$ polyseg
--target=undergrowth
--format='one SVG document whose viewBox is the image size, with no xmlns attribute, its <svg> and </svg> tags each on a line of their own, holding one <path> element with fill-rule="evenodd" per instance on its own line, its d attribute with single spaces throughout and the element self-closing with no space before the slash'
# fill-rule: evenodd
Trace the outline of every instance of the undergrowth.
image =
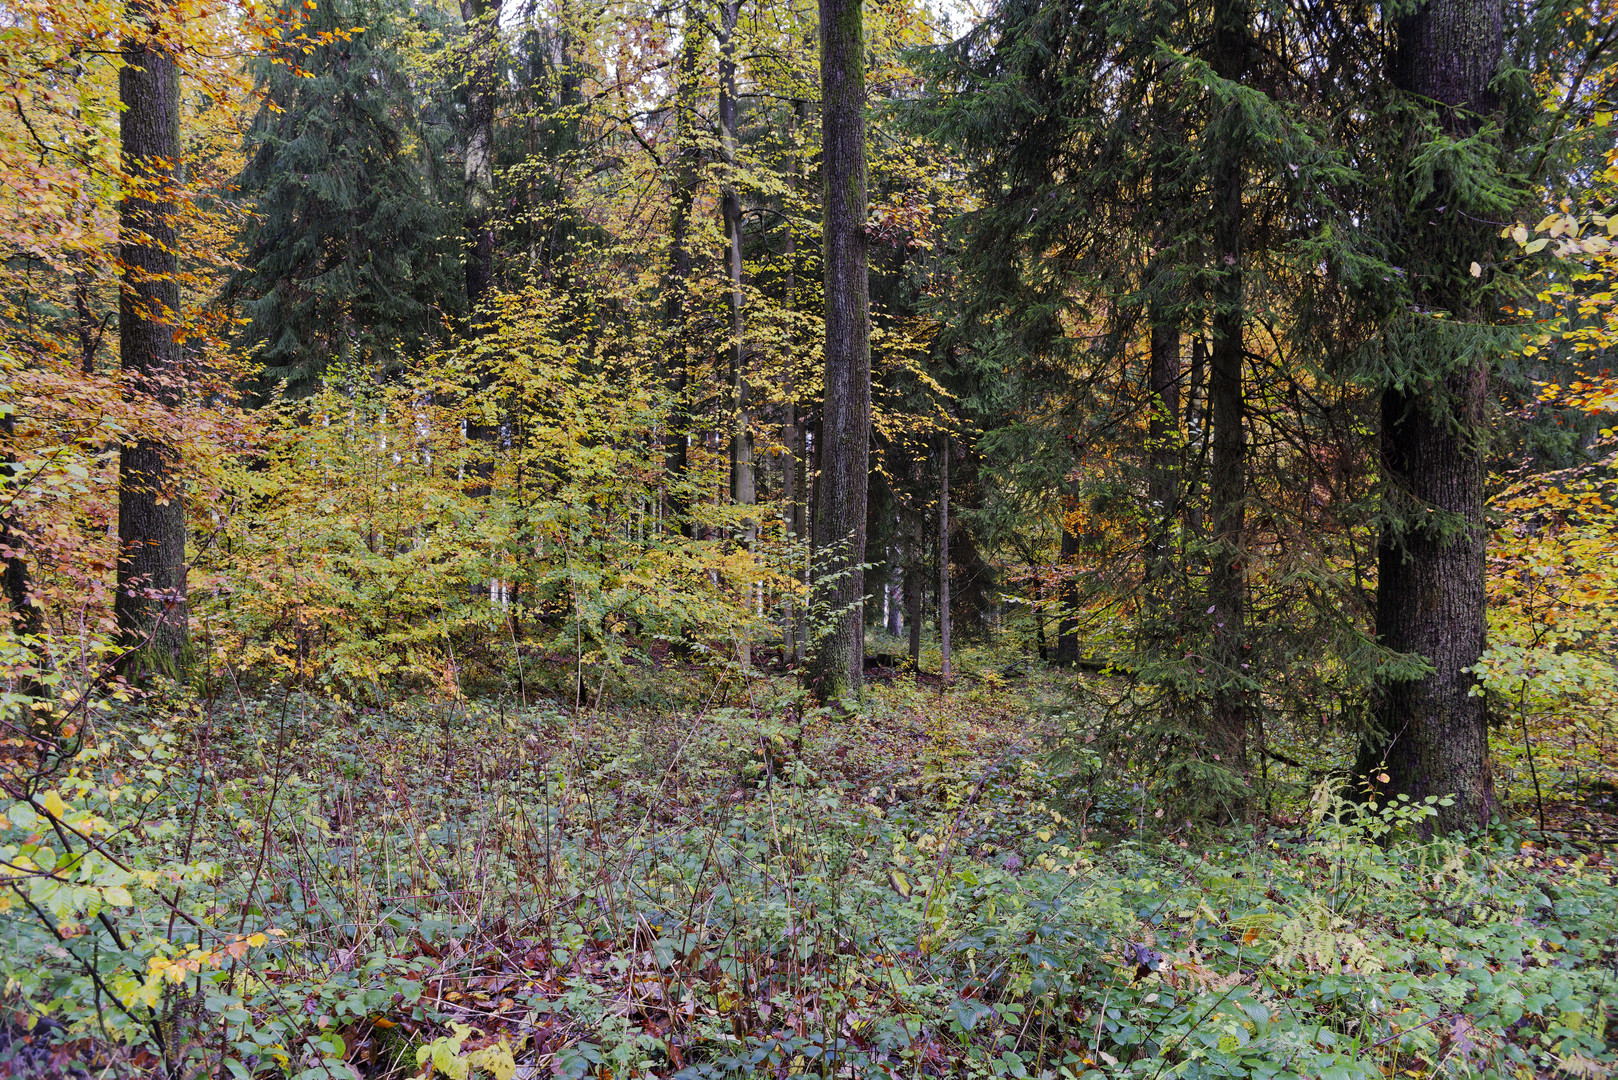
<svg viewBox="0 0 1618 1080">
<path fill-rule="evenodd" d="M 988 664 L 978 680 L 940 691 L 901 675 L 872 689 L 866 711 L 853 717 L 801 716 L 786 685 L 761 676 L 745 683 L 666 666 L 657 677 L 682 700 L 602 712 L 458 698 L 364 707 L 289 691 L 253 698 L 148 700 L 109 707 L 82 749 L 75 734 L 10 740 L 8 781 L 18 794 L 0 824 L 6 1049 L 12 1073 L 260 1077 L 845 1077 L 1363 1077 L 1608 1075 L 1618 1054 L 1618 888 L 1605 857 L 1507 826 L 1463 841 L 1414 839 L 1428 807 L 1347 800 L 1326 780 L 1254 826 L 1217 830 L 1156 818 L 1153 793 L 1122 777 L 1107 796 L 1120 812 L 1087 817 L 1073 806 L 1070 775 L 1053 770 L 1042 720 L 1060 688 L 1041 682 L 1009 689 Z"/>
</svg>

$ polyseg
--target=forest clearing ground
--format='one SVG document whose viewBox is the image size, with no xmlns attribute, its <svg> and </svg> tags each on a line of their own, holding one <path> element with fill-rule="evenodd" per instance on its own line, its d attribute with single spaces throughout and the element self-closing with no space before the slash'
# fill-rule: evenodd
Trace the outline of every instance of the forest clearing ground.
<svg viewBox="0 0 1618 1080">
<path fill-rule="evenodd" d="M 925 675 L 875 670 L 862 708 L 848 715 L 810 712 L 800 728 L 794 687 L 779 674 L 744 682 L 696 664 L 624 670 L 592 698 L 592 708 L 504 699 L 396 699 L 382 708 L 294 693 L 186 705 L 174 745 L 188 747 L 198 767 L 171 771 L 132 850 L 159 866 L 192 833 L 191 856 L 218 867 L 183 887 L 182 908 L 201 925 L 264 932 L 225 968 L 202 963 L 157 1004 L 168 1010 L 180 1051 L 199 1059 L 223 1051 L 233 1077 L 1605 1076 L 1618 1061 L 1618 891 L 1602 852 L 1502 826 L 1486 839 L 1417 843 L 1404 828 L 1413 811 L 1337 801 L 1327 786 L 1254 828 L 1175 825 L 1154 816 L 1156 795 L 1131 774 L 1089 780 L 1086 799 L 1108 811 L 1077 822 L 1047 736 L 1077 677 L 999 666 L 985 658 L 947 688 Z M 18 932 L 12 947 L 37 955 L 40 978 L 12 985 L 6 1000 L 48 1007 L 71 1054 L 60 1060 L 126 1070 L 157 1067 L 151 1051 L 119 1048 L 55 941 Z"/>
</svg>

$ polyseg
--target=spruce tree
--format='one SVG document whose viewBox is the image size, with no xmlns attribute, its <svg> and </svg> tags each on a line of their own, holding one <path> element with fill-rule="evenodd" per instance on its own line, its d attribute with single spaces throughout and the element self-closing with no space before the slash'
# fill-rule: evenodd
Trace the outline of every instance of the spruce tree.
<svg viewBox="0 0 1618 1080">
<path fill-rule="evenodd" d="M 1501 105 L 1494 87 L 1504 48 L 1501 0 L 1431 0 L 1399 20 L 1388 74 L 1411 149 L 1388 157 L 1396 214 L 1385 221 L 1390 259 L 1402 269 L 1381 337 L 1385 368 L 1381 390 L 1381 453 L 1386 506 L 1378 556 L 1376 630 L 1380 644 L 1421 661 L 1427 670 L 1382 680 L 1375 704 L 1375 726 L 1360 745 L 1359 773 L 1413 798 L 1453 796 L 1436 823 L 1443 830 L 1483 826 L 1494 809 L 1485 706 L 1474 670 L 1484 648 L 1486 631 L 1484 484 L 1489 377 L 1508 337 L 1494 323 L 1494 283 L 1483 279 L 1482 266 L 1497 262 L 1497 226 L 1516 200 L 1500 128 L 1489 123 Z"/>
<path fill-rule="evenodd" d="M 248 136 L 249 159 L 240 187 L 257 204 L 243 262 L 229 289 L 249 320 L 243 336 L 263 364 L 261 395 L 283 382 L 291 395 L 307 394 L 334 361 L 380 371 L 400 355 L 424 348 L 465 305 L 455 224 L 456 186 L 441 167 L 438 139 L 417 121 L 416 96 L 398 45 L 404 13 L 387 0 L 333 1 L 314 8 L 304 34 L 317 42 L 307 55 L 293 42 L 261 61 L 257 79 L 266 99 Z"/>
</svg>

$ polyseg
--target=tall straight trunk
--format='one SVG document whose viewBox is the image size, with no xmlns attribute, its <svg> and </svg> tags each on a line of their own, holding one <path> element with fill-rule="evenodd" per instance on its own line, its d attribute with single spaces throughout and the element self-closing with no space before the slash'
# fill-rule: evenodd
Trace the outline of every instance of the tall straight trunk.
<svg viewBox="0 0 1618 1080">
<path fill-rule="evenodd" d="M 491 13 L 488 0 L 461 0 L 461 13 L 470 44 L 466 113 L 466 145 L 463 177 L 466 206 L 465 217 L 464 284 L 472 335 L 481 334 L 485 322 L 482 308 L 492 289 L 494 248 L 493 223 L 493 138 L 498 2 Z M 486 498 L 492 494 L 493 460 L 500 425 L 475 415 L 467 420 L 466 434 L 472 458 L 466 472 L 476 479 L 466 491 L 475 498 Z M 495 382 L 486 372 L 479 377 L 480 390 L 488 392 Z M 472 584 L 474 594 L 481 593 L 484 582 Z"/>
<path fill-rule="evenodd" d="M 919 512 L 912 515 L 906 536 L 907 542 L 906 558 L 904 571 L 905 615 L 908 631 L 908 653 L 913 670 L 919 670 L 923 605 L 923 587 L 922 562 L 924 546 L 922 536 L 923 516 Z"/>
<path fill-rule="evenodd" d="M 1416 303 L 1425 309 L 1448 311 L 1459 325 L 1432 325 L 1422 344 L 1444 352 L 1439 364 L 1450 369 L 1438 379 L 1383 390 L 1381 405 L 1381 456 L 1390 509 L 1378 552 L 1377 637 L 1385 647 L 1423 657 L 1434 670 L 1419 679 L 1385 682 L 1378 688 L 1375 731 L 1362 741 L 1357 764 L 1363 775 L 1386 769 L 1389 789 L 1416 798 L 1453 795 L 1454 805 L 1441 809 L 1435 825 L 1443 832 L 1485 825 L 1495 806 L 1484 703 L 1472 671 L 1485 645 L 1484 447 L 1489 368 L 1485 350 L 1467 345 L 1467 323 L 1487 315 L 1457 276 L 1442 268 L 1415 279 Z M 1502 0 L 1432 0 L 1398 21 L 1391 76 L 1396 87 L 1418 103 L 1434 106 L 1442 133 L 1454 139 L 1474 136 L 1497 104 L 1488 87 L 1500 61 L 1503 36 Z M 1406 232 L 1465 265 L 1469 256 L 1490 265 L 1493 227 L 1459 211 L 1455 177 L 1440 176 L 1430 197 L 1412 211 L 1420 218 Z M 1407 262 L 1422 258 L 1422 251 L 1411 250 Z"/>
<path fill-rule="evenodd" d="M 1243 180 L 1247 134 L 1239 103 L 1230 103 L 1222 120 L 1213 177 L 1215 223 L 1213 235 L 1218 277 L 1213 292 L 1212 343 L 1209 361 L 1212 460 L 1209 501 L 1214 541 L 1207 596 L 1213 622 L 1211 652 L 1217 679 L 1207 740 L 1210 752 L 1225 769 L 1243 778 L 1247 771 L 1250 702 L 1244 686 L 1248 647 L 1245 622 L 1248 596 L 1245 561 L 1245 530 L 1247 451 L 1244 391 Z M 1244 0 L 1220 0 L 1215 12 L 1213 68 L 1222 79 L 1239 80 L 1246 74 L 1250 16 Z"/>
<path fill-rule="evenodd" d="M 183 351 L 175 327 L 181 304 L 173 191 L 180 154 L 180 74 L 175 59 L 155 35 L 123 41 L 119 86 L 123 111 L 120 124 L 122 168 L 137 181 L 120 205 L 119 257 L 123 269 L 120 308 L 120 364 L 131 389 L 159 407 L 174 408 L 183 400 L 185 377 Z M 119 670 L 134 681 L 153 670 L 177 675 L 185 668 L 189 652 L 185 549 L 186 536 L 176 448 L 156 438 L 142 435 L 121 447 L 119 474 L 119 550 L 114 608 L 121 641 L 126 649 Z"/>
<path fill-rule="evenodd" d="M 474 325 L 479 321 L 479 308 L 486 300 L 493 281 L 494 236 L 493 231 L 493 132 L 496 94 L 496 56 L 498 3 L 492 13 L 488 0 L 461 0 L 461 13 L 471 44 L 466 111 L 466 142 L 464 170 L 466 250 L 464 272 L 467 303 Z"/>
<path fill-rule="evenodd" d="M 689 292 L 693 263 L 689 240 L 690 217 L 694 201 L 700 150 L 694 137 L 693 121 L 701 44 L 696 34 L 697 16 L 691 2 L 682 6 L 682 43 L 675 95 L 676 142 L 672 181 L 670 229 L 670 263 L 664 286 L 664 320 L 669 342 L 666 352 L 665 379 L 671 401 L 664 436 L 664 483 L 665 517 L 677 531 L 686 528 L 687 500 L 684 489 L 689 455 L 689 434 L 685 412 L 689 335 Z"/>
<path fill-rule="evenodd" d="M 721 200 L 724 233 L 727 241 L 726 265 L 729 282 L 729 337 L 727 353 L 731 399 L 729 451 L 731 500 L 737 506 L 756 505 L 756 480 L 750 429 L 750 403 L 745 371 L 743 253 L 740 198 L 736 184 L 738 103 L 736 87 L 735 36 L 741 0 L 725 0 L 721 8 L 721 42 L 718 112 L 721 151 L 726 171 Z M 753 540 L 757 525 L 749 519 L 746 526 L 747 540 Z"/>
<path fill-rule="evenodd" d="M 1145 572 L 1149 602 L 1160 607 L 1168 600 L 1174 565 L 1173 524 L 1179 509 L 1179 477 L 1181 457 L 1178 426 L 1181 343 L 1180 327 L 1160 310 L 1151 312 L 1149 391 L 1152 411 L 1148 431 L 1148 517 L 1149 529 Z"/>
<path fill-rule="evenodd" d="M 895 512 L 894 519 L 894 537 L 888 548 L 888 569 L 884 586 L 885 592 L 885 631 L 896 639 L 904 630 L 903 608 L 904 602 L 903 578 L 905 561 L 902 528 L 902 516 Z"/>
<path fill-rule="evenodd" d="M 1059 606 L 1056 647 L 1054 651 L 1055 664 L 1067 668 L 1076 665 L 1079 658 L 1079 625 L 1077 614 L 1079 598 L 1075 567 L 1076 560 L 1081 551 L 1081 540 L 1068 524 L 1068 513 L 1064 512 L 1060 546 L 1058 570 L 1060 581 L 1057 593 Z M 1068 496 L 1064 501 L 1064 511 L 1072 511 L 1077 488 L 1070 484 Z"/>
<path fill-rule="evenodd" d="M 861 688 L 863 661 L 863 611 L 870 414 L 869 301 L 865 224 L 867 213 L 862 0 L 819 0 L 824 195 L 824 402 L 817 448 L 819 467 L 814 509 L 815 579 L 816 608 L 827 625 L 818 628 L 808 666 L 808 682 L 820 702 L 834 701 Z"/>
<path fill-rule="evenodd" d="M 1190 362 L 1186 383 L 1184 424 L 1187 440 L 1185 470 L 1181 478 L 1185 528 L 1189 538 L 1198 539 L 1203 536 L 1204 526 L 1202 490 L 1209 450 L 1208 430 L 1210 421 L 1206 383 L 1207 361 L 1207 344 L 1202 328 L 1198 327 L 1192 340 Z"/>
<path fill-rule="evenodd" d="M 785 366 L 782 392 L 784 401 L 781 441 L 785 451 L 781 464 L 782 502 L 787 531 L 795 543 L 802 543 L 806 537 L 806 523 L 799 476 L 803 458 L 802 435 L 795 378 L 796 338 L 794 333 L 789 361 Z M 789 594 L 783 610 L 783 659 L 796 663 L 801 658 L 802 636 L 799 632 L 800 607 Z M 796 312 L 797 290 L 797 248 L 795 231 L 789 221 L 785 231 L 784 251 L 786 270 L 784 283 L 785 305 L 788 312 Z M 788 142 L 793 148 L 790 158 L 787 180 L 789 191 L 796 197 L 801 177 L 801 159 L 795 148 L 807 103 L 795 100 L 788 129 Z"/>
<path fill-rule="evenodd" d="M 950 580 L 951 576 L 949 533 L 949 484 L 951 439 L 946 435 L 944 439 L 940 479 L 939 524 L 939 623 L 941 654 L 941 674 L 945 684 L 952 680 L 951 641 Z"/>
<path fill-rule="evenodd" d="M 721 153 L 725 170 L 721 194 L 721 210 L 726 241 L 726 260 L 729 289 L 729 330 L 727 352 L 730 391 L 728 455 L 730 500 L 733 506 L 754 507 L 757 501 L 756 478 L 751 438 L 749 390 L 745 374 L 743 252 L 740 198 L 736 180 L 738 165 L 738 107 L 735 54 L 740 0 L 722 0 L 721 9 L 718 115 Z M 743 519 L 743 543 L 751 545 L 756 538 L 757 522 L 750 515 Z M 740 645 L 742 664 L 748 663 L 747 644 Z"/>
</svg>

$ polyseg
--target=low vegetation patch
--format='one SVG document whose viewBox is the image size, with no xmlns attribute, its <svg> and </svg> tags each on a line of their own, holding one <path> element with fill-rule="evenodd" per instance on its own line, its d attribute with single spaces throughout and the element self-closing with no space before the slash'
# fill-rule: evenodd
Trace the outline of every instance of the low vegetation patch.
<svg viewBox="0 0 1618 1080">
<path fill-rule="evenodd" d="M 1277 790 L 1273 811 L 1254 826 L 1172 825 L 1146 775 L 1112 777 L 1103 800 L 1121 810 L 1084 819 L 1069 774 L 1048 765 L 1054 682 L 1006 685 L 993 673 L 940 693 L 902 674 L 876 688 L 858 716 L 797 715 L 794 695 L 765 677 L 743 684 L 667 666 L 658 678 L 687 692 L 687 705 L 598 711 L 457 700 L 364 707 L 303 694 L 122 704 L 97 721 L 95 738 L 12 740 L 4 831 L 5 1061 L 12 1074 L 276 1077 L 915 1077 L 1258 1076 L 1262 1077 L 1607 1076 L 1617 1055 L 1612 1025 L 1618 1000 L 1618 881 L 1600 847 L 1504 823 L 1485 836 L 1417 840 L 1427 805 L 1344 799 L 1334 781 Z"/>
</svg>

